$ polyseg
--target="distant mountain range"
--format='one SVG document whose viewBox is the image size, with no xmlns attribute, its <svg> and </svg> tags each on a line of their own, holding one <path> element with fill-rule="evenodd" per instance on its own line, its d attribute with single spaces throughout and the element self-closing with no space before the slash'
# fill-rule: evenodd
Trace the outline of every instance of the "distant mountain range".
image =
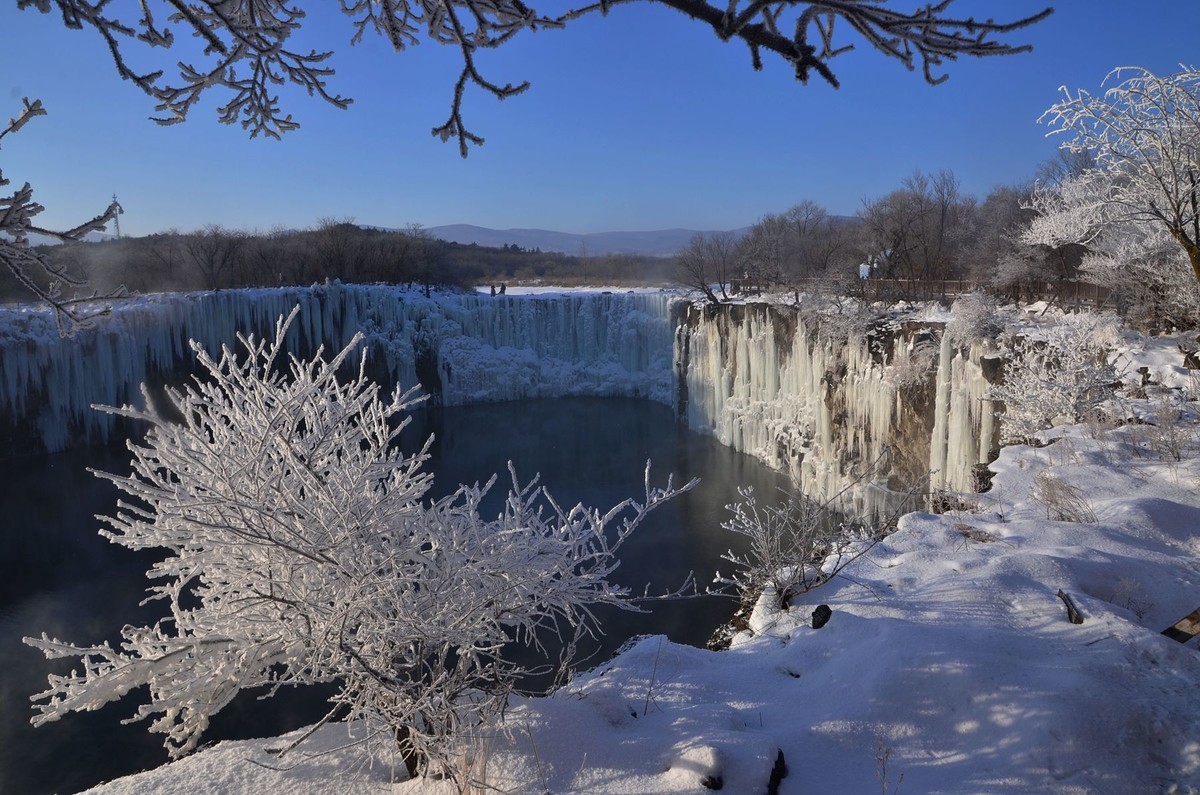
<svg viewBox="0 0 1200 795">
<path fill-rule="evenodd" d="M 451 242 L 492 247 L 515 245 L 523 249 L 565 253 L 571 255 L 633 254 L 665 257 L 675 255 L 700 230 L 676 229 L 636 232 L 608 232 L 577 234 L 540 229 L 523 228 L 499 230 L 464 224 L 454 224 L 426 228 L 433 237 Z M 734 234 L 744 233 L 746 229 L 737 229 Z"/>
</svg>

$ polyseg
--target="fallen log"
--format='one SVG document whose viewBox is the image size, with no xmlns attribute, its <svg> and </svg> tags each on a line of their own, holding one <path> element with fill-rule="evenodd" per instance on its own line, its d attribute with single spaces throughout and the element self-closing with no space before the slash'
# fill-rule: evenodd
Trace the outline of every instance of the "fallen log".
<svg viewBox="0 0 1200 795">
<path fill-rule="evenodd" d="M 1059 588 L 1057 596 L 1062 600 L 1066 606 L 1069 621 L 1073 624 L 1082 624 L 1084 620 L 1083 616 L 1074 603 L 1071 597 Z"/>
</svg>

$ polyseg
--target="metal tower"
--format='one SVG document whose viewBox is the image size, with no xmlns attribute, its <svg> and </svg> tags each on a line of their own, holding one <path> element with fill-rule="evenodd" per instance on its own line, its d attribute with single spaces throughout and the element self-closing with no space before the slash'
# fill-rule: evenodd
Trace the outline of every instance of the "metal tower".
<svg viewBox="0 0 1200 795">
<path fill-rule="evenodd" d="M 114 229 L 116 238 L 119 240 L 121 237 L 119 222 L 119 217 L 124 211 L 117 199 L 117 196 L 114 191 L 112 199 L 113 205 L 115 206 L 116 210 L 114 217 Z"/>
</svg>

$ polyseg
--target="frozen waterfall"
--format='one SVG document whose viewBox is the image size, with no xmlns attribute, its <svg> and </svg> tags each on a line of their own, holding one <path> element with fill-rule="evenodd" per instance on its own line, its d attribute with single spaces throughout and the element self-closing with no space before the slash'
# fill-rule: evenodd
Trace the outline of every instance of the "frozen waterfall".
<svg viewBox="0 0 1200 795">
<path fill-rule="evenodd" d="M 869 513 L 886 507 L 891 492 L 916 487 L 923 491 L 928 475 L 928 490 L 972 491 L 975 464 L 988 461 L 995 448 L 994 418 L 980 361 L 982 349 L 956 350 L 942 333 L 927 327 L 876 329 L 875 335 L 834 345 L 822 338 L 790 308 L 749 304 L 713 310 L 690 307 L 676 332 L 677 371 L 682 379 L 680 408 L 690 428 L 711 433 L 720 441 L 789 473 L 802 492 L 818 499 L 829 499 L 860 478 L 864 487 L 850 495 L 859 510 Z"/>
<path fill-rule="evenodd" d="M 16 452 L 36 453 L 107 440 L 119 431 L 112 416 L 91 409 L 92 404 L 116 405 L 139 402 L 138 385 L 176 383 L 193 369 L 192 338 L 212 352 L 235 344 L 236 332 L 270 334 L 276 320 L 298 304 L 302 309 L 289 334 L 288 347 L 306 356 L 320 346 L 340 350 L 359 329 L 367 335 L 370 371 L 382 384 L 421 385 L 435 403 L 446 405 L 559 396 L 639 396 L 674 406 L 688 426 L 791 474 L 803 491 L 821 498 L 838 493 L 866 463 L 883 462 L 868 484 L 879 493 L 928 481 L 930 489 L 970 490 L 974 465 L 987 460 L 994 447 L 994 420 L 978 349 L 957 350 L 936 327 L 900 322 L 865 339 L 830 345 L 791 308 L 759 304 L 698 308 L 667 292 L 610 293 L 571 291 L 542 295 L 440 294 L 431 299 L 401 287 L 333 285 L 319 287 L 144 296 L 115 305 L 112 313 L 72 338 L 60 339 L 48 310 L 28 307 L 0 310 L 0 437 Z"/>
<path fill-rule="evenodd" d="M 359 329 L 367 335 L 369 369 L 382 383 L 423 386 L 435 402 L 445 405 L 571 395 L 644 397 L 670 404 L 672 397 L 672 306 L 682 300 L 662 292 L 600 293 L 579 292 L 540 296 L 438 295 L 431 299 L 399 287 L 335 285 L 325 287 L 228 291 L 143 296 L 115 305 L 111 314 L 67 339 L 59 338 L 51 313 L 40 306 L 0 310 L 0 434 L 19 452 L 57 452 L 73 445 L 107 441 L 117 420 L 91 407 L 139 402 L 138 385 L 178 382 L 193 370 L 194 357 L 187 340 L 195 340 L 212 353 L 236 344 L 236 333 L 271 334 L 277 319 L 299 304 L 301 311 L 289 332 L 288 347 L 306 355 L 323 344 L 327 351 L 342 349 Z"/>
</svg>

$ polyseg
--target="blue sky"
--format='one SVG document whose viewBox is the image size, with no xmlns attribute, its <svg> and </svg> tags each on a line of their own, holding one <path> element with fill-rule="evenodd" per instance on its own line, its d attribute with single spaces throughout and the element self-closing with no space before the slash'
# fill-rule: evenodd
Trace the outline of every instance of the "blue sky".
<svg viewBox="0 0 1200 795">
<path fill-rule="evenodd" d="M 41 98 L 50 112 L 4 142 L 0 165 L 14 184 L 29 180 L 46 208 L 42 223 L 67 227 L 100 211 L 115 191 L 123 204 L 122 233 L 136 234 L 215 223 L 238 228 L 308 227 L 324 216 L 389 227 L 469 223 L 496 228 L 538 227 L 576 233 L 621 230 L 735 228 L 809 198 L 840 214 L 854 214 L 865 199 L 884 195 L 914 171 L 953 170 L 966 191 L 981 196 L 995 185 L 1026 180 L 1058 145 L 1035 120 L 1056 98 L 1059 85 L 1096 89 L 1112 67 L 1134 64 L 1165 73 L 1199 61 L 1200 4 L 1190 0 L 1058 0 L 1054 16 L 1014 39 L 1034 45 L 1032 54 L 952 62 L 949 82 L 935 87 L 863 45 L 832 62 L 844 86 L 836 91 L 815 79 L 805 87 L 774 61 L 756 74 L 743 47 L 721 43 L 709 29 L 665 8 L 635 3 L 560 30 L 527 34 L 477 59 L 483 72 L 496 82 L 532 81 L 529 92 L 501 103 L 477 89 L 467 93 L 466 124 L 487 140 L 465 160 L 429 133 L 446 119 L 457 70 L 456 51 L 427 42 L 397 55 L 378 41 L 350 48 L 351 29 L 326 0 L 305 36 L 308 45 L 335 49 L 333 89 L 356 99 L 349 110 L 339 111 L 299 93 L 287 105 L 303 126 L 280 141 L 248 140 L 240 127 L 217 124 L 212 99 L 196 108 L 187 124 L 165 128 L 148 121 L 153 103 L 114 72 L 103 42 L 91 31 L 67 31 L 56 16 L 17 10 L 13 1 L 0 8 L 0 48 L 7 64 L 0 74 L 0 114 L 13 115 L 22 96 Z M 1048 3 L 1028 0 L 956 0 L 951 9 L 964 16 L 1013 18 L 1042 9 Z"/>
</svg>

